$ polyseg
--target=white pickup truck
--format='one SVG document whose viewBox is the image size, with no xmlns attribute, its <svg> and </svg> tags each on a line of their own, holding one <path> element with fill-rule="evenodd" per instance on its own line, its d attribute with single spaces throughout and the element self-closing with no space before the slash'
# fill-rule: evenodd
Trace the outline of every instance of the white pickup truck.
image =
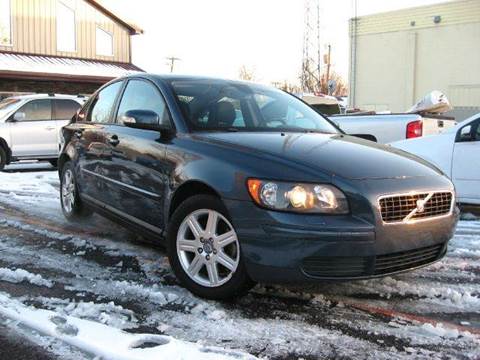
<svg viewBox="0 0 480 360">
<path fill-rule="evenodd" d="M 413 138 L 438 134 L 456 125 L 455 118 L 439 115 L 437 113 L 447 111 L 451 108 L 445 96 L 440 91 L 433 91 L 422 99 L 410 109 L 408 113 L 381 113 L 369 112 L 346 114 L 340 114 L 340 109 L 338 101 L 335 97 L 324 95 L 302 94 L 295 94 L 318 112 L 326 116 L 340 127 L 345 133 L 363 138 L 383 144 Z M 436 113 L 428 113 L 429 109 Z"/>
<path fill-rule="evenodd" d="M 406 139 L 438 134 L 456 125 L 454 118 L 434 114 L 396 113 L 392 114 L 366 114 L 336 115 L 328 117 L 335 123 L 347 134 L 354 135 L 383 144 Z"/>
</svg>

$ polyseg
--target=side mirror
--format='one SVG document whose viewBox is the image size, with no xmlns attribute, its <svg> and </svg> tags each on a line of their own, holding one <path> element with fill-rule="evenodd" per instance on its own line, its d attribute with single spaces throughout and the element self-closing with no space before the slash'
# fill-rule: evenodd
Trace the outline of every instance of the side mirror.
<svg viewBox="0 0 480 360">
<path fill-rule="evenodd" d="M 148 130 L 163 131 L 167 131 L 171 130 L 170 127 L 165 126 L 160 124 L 160 119 L 158 114 L 150 110 L 130 110 L 121 116 L 120 120 L 122 121 L 125 126 L 133 128 Z"/>
<path fill-rule="evenodd" d="M 13 120 L 14 122 L 21 121 L 25 120 L 26 116 L 27 115 L 23 112 L 16 112 L 13 116 Z"/>
<path fill-rule="evenodd" d="M 72 118 L 72 122 L 82 121 L 83 119 L 83 113 L 82 113 L 81 112 L 82 108 L 78 108 L 75 114 Z M 81 117 L 81 113 L 82 115 Z"/>
</svg>

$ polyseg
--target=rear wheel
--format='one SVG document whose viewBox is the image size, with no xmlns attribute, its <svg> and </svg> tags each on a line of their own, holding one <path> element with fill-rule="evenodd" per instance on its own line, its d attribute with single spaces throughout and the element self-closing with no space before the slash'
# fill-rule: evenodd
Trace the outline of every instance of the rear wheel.
<svg viewBox="0 0 480 360">
<path fill-rule="evenodd" d="M 78 220 L 83 219 L 91 215 L 91 211 L 84 205 L 80 199 L 77 186 L 72 163 L 69 161 L 64 164 L 61 174 L 60 197 L 62 211 L 65 217 L 69 220 L 75 221 Z"/>
<path fill-rule="evenodd" d="M 242 295 L 248 291 L 254 284 L 247 274 L 241 254 L 240 244 L 235 230 L 228 218 L 226 210 L 220 200 L 213 196 L 205 195 L 198 195 L 185 200 L 174 213 L 171 220 L 168 231 L 168 254 L 171 265 L 175 273 L 184 286 L 195 294 L 210 299 L 226 299 Z"/>
<path fill-rule="evenodd" d="M 3 170 L 6 164 L 7 156 L 5 151 L 3 147 L 1 145 L 0 147 L 0 171 Z"/>
</svg>

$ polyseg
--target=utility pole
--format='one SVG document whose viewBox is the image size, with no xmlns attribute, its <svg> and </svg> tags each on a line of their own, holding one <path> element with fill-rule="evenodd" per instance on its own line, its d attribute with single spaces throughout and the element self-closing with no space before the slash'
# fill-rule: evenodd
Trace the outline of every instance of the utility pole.
<svg viewBox="0 0 480 360">
<path fill-rule="evenodd" d="M 170 71 L 172 74 L 174 70 L 174 66 L 176 61 L 180 61 L 181 59 L 177 57 L 171 56 L 172 57 L 167 57 L 165 58 L 169 61 L 170 67 Z"/>
<path fill-rule="evenodd" d="M 327 67 L 326 74 L 326 79 L 325 83 L 327 84 L 327 88 L 330 79 L 330 75 L 331 59 L 331 46 L 332 45 L 328 44 L 328 51 L 327 55 L 325 59 L 326 67 Z"/>
</svg>

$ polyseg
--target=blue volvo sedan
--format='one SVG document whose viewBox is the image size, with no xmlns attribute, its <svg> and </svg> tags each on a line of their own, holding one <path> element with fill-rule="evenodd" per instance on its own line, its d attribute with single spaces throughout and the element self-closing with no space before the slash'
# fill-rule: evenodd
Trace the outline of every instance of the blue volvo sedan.
<svg viewBox="0 0 480 360">
<path fill-rule="evenodd" d="M 433 263 L 444 256 L 458 218 L 453 185 L 442 172 L 430 164 L 409 154 L 362 139 L 346 135 L 331 122 L 294 96 L 270 87 L 235 81 L 197 77 L 139 74 L 114 80 L 97 91 L 63 130 L 62 149 L 58 164 L 61 183 L 61 205 L 66 218 L 78 222 L 95 211 L 154 241 L 165 244 L 173 271 L 184 286 L 197 295 L 212 299 L 232 298 L 248 291 L 256 282 L 275 283 L 348 280 L 378 277 L 410 270 Z"/>
</svg>

